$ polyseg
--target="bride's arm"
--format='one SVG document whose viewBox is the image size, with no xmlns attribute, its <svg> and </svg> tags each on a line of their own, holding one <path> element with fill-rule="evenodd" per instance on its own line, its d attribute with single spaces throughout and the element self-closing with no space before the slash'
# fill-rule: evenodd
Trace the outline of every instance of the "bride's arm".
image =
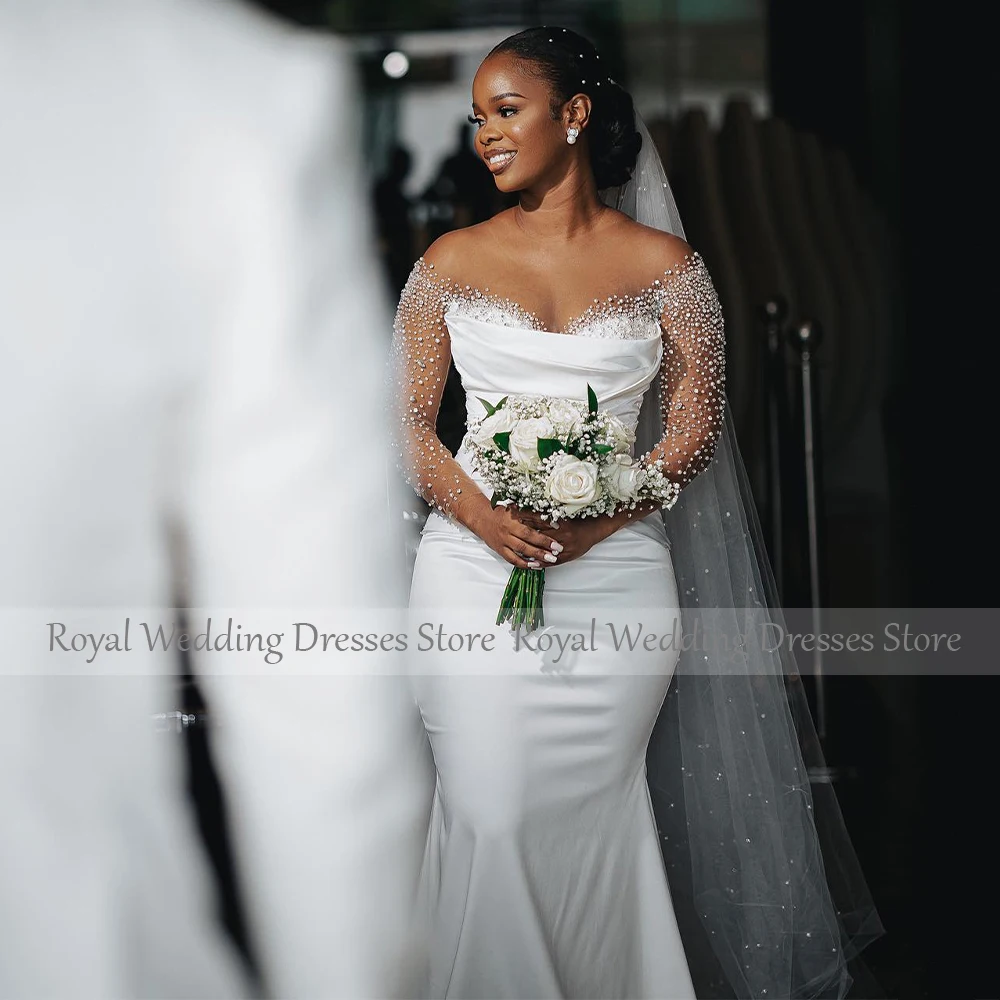
<svg viewBox="0 0 1000 1000">
<path fill-rule="evenodd" d="M 489 500 L 455 460 L 436 434 L 436 423 L 451 359 L 450 340 L 443 316 L 447 302 L 449 283 L 438 275 L 433 264 L 421 257 L 415 264 L 401 295 L 393 327 L 393 368 L 397 405 L 395 425 L 398 432 L 396 444 L 402 470 L 408 484 L 432 506 L 469 527 L 475 513 L 489 507 Z"/>
<path fill-rule="evenodd" d="M 725 403 L 725 360 L 723 315 L 708 269 L 699 255 L 691 254 L 664 276 L 664 303 L 661 315 L 663 353 L 660 370 L 660 403 L 664 437 L 651 452 L 651 460 L 661 459 L 663 473 L 682 489 L 707 468 L 713 456 L 722 428 Z"/>
<path fill-rule="evenodd" d="M 493 508 L 488 498 L 451 455 L 436 433 L 436 423 L 451 358 L 450 337 L 443 317 L 453 283 L 439 274 L 430 253 L 416 262 L 402 294 L 394 322 L 393 361 L 396 401 L 396 448 L 405 479 L 429 504 L 470 529 L 507 561 L 523 568 L 537 564 L 549 550 L 551 540 L 517 521 L 505 507 Z"/>
</svg>

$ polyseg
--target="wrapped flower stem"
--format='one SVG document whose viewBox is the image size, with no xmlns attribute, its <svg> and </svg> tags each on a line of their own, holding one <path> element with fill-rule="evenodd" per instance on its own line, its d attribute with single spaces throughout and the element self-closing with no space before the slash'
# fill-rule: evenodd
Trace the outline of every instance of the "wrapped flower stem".
<svg viewBox="0 0 1000 1000">
<path fill-rule="evenodd" d="M 510 620 L 515 629 L 523 626 L 527 634 L 544 625 L 544 618 L 542 600 L 544 588 L 544 569 L 530 570 L 515 567 L 511 573 L 501 601 L 496 623 L 498 626 Z"/>
</svg>

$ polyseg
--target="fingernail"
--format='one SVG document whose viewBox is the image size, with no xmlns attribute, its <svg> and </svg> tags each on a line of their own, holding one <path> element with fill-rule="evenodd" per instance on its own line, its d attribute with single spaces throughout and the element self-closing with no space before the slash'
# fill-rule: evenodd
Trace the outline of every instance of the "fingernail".
<svg viewBox="0 0 1000 1000">
<path fill-rule="evenodd" d="M 551 563 L 555 563 L 557 560 L 557 555 L 550 553 L 546 553 L 543 557 L 547 562 Z"/>
<path fill-rule="evenodd" d="M 538 561 L 534 560 L 529 560 L 527 564 L 530 568 L 540 569 L 541 565 Z"/>
<path fill-rule="evenodd" d="M 550 547 L 552 551 L 557 554 L 561 553 L 563 550 L 563 546 L 556 541 L 552 541 Z"/>
</svg>

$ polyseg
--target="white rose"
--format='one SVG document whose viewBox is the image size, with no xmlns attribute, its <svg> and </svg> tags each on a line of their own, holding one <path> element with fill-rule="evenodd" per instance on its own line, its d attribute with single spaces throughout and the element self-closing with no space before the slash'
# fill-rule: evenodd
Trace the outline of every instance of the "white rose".
<svg viewBox="0 0 1000 1000">
<path fill-rule="evenodd" d="M 539 438 L 554 438 L 555 430 L 547 417 L 522 419 L 513 427 L 509 441 L 510 454 L 517 464 L 524 469 L 533 470 L 539 466 L 540 462 L 537 447 Z"/>
<path fill-rule="evenodd" d="M 558 437 L 565 443 L 567 436 L 579 437 L 582 428 L 583 417 L 578 407 L 574 406 L 570 401 L 558 399 L 549 403 L 547 415 L 554 427 Z"/>
<path fill-rule="evenodd" d="M 514 428 L 517 419 L 511 410 L 503 408 L 497 410 L 491 415 L 485 417 L 476 429 L 470 434 L 474 443 L 485 450 L 496 448 L 493 438 L 494 434 L 509 432 Z"/>
<path fill-rule="evenodd" d="M 561 453 L 555 456 L 552 468 L 546 480 L 546 491 L 551 499 L 565 508 L 567 514 L 572 514 L 597 500 L 601 492 L 597 465 L 583 461 L 566 453 Z"/>
<path fill-rule="evenodd" d="M 627 501 L 634 499 L 645 481 L 646 473 L 642 467 L 633 463 L 633 459 L 628 455 L 618 454 L 602 469 L 602 477 L 604 484 L 608 490 L 616 499 Z"/>
<path fill-rule="evenodd" d="M 609 435 L 613 444 L 615 453 L 620 454 L 627 454 L 631 452 L 631 448 L 635 441 L 635 433 L 631 431 L 622 423 L 617 419 L 611 421 L 609 427 Z"/>
</svg>

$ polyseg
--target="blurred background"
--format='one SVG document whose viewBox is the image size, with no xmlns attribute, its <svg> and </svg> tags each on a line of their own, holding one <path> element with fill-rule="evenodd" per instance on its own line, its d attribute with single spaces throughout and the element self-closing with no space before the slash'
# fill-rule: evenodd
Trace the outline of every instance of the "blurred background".
<svg viewBox="0 0 1000 1000">
<path fill-rule="evenodd" d="M 516 30 L 540 23 L 570 27 L 593 39 L 616 79 L 631 91 L 665 162 L 691 244 L 706 257 L 726 313 L 732 413 L 782 600 L 787 607 L 936 607 L 995 605 L 994 593 L 979 588 L 962 528 L 948 525 L 941 545 L 942 499 L 970 441 L 963 394 L 940 368 L 965 320 L 947 292 L 948 241 L 933 231 L 932 189 L 904 187 L 939 146 L 946 119 L 925 100 L 924 59 L 916 55 L 914 7 L 888 0 L 804 3 L 787 0 L 269 0 L 258 4 L 279 18 L 347 38 L 356 58 L 363 97 L 364 151 L 388 297 L 397 297 L 416 258 L 443 232 L 484 220 L 506 205 L 473 151 L 469 115 L 471 77 L 489 48 Z M 1000 979 L 987 969 L 992 918 L 982 880 L 995 840 L 972 810 L 992 805 L 978 768 L 996 697 L 995 678 L 826 677 L 822 691 L 826 754 L 838 795 L 889 934 L 865 955 L 886 996 L 905 998 L 1000 997 Z M 230 925 L 240 938 L 239 915 L 224 846 L 224 814 L 194 726 L 192 780 L 219 869 Z M 454 451 L 464 432 L 464 404 L 453 372 L 442 407 L 438 433 Z M 921 134 L 906 128 L 915 104 L 922 113 Z M 857 997 L 876 994 L 859 982 Z"/>
</svg>

